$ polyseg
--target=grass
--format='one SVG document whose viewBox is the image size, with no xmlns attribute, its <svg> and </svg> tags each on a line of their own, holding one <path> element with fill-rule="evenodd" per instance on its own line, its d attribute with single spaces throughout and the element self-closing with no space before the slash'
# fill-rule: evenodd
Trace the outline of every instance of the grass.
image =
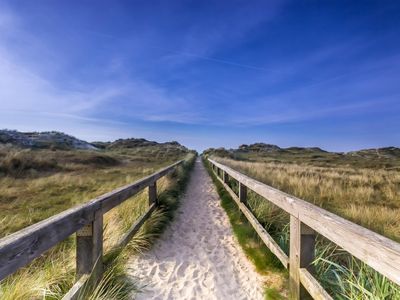
<svg viewBox="0 0 400 300">
<path fill-rule="evenodd" d="M 287 286 L 287 275 L 279 261 L 265 245 L 260 239 L 251 225 L 240 211 L 236 204 L 212 171 L 210 167 L 209 163 L 205 162 L 203 157 L 203 162 L 215 185 L 221 200 L 221 204 L 227 214 L 231 224 L 234 234 L 248 259 L 253 263 L 259 273 L 263 274 L 267 280 L 265 284 L 269 287 L 265 291 L 265 295 L 266 299 L 282 299 L 287 292 L 285 286 Z"/>
<path fill-rule="evenodd" d="M 131 149 L 132 157 L 126 149 L 122 155 L 120 151 L 68 151 L 0 149 L 0 165 L 4 175 L 0 175 L 0 237 L 1 237 L 44 219 L 75 205 L 83 202 L 123 185 L 130 183 L 174 162 L 182 158 L 186 154 L 179 151 L 166 153 L 165 149 L 160 147 L 158 153 L 156 147 L 148 147 L 139 149 Z M 138 160 L 140 152 L 143 159 Z M 12 163 L 16 158 L 19 163 Z M 7 165 L 7 172 L 4 171 Z M 12 216 L 8 213 L 12 211 Z"/>
<path fill-rule="evenodd" d="M 181 151 L 152 146 L 126 150 L 106 151 L 21 150 L 4 148 L 0 149 L 0 163 L 2 175 L 0 175 L 0 236 L 4 236 L 15 231 L 125 184 L 130 183 L 182 158 L 188 154 Z M 176 205 L 194 156 L 190 155 L 184 167 L 173 175 L 162 178 L 158 185 L 159 196 L 163 204 L 161 208 L 155 211 L 152 216 L 125 249 L 114 248 L 117 242 L 126 230 L 147 208 L 147 193 L 140 193 L 109 212 L 105 216 L 104 249 L 106 254 L 104 258 L 107 270 L 101 283 L 95 288 L 88 289 L 81 299 L 128 299 L 137 289 L 137 285 L 125 276 L 124 263 L 129 256 L 148 248 L 171 218 L 173 209 Z M 0 283 L 0 299 L 61 299 L 74 282 L 75 239 L 71 237 L 13 275 L 8 277 Z M 48 161 L 52 162 L 48 168 Z M 166 204 L 173 204 L 169 208 Z"/>
<path fill-rule="evenodd" d="M 324 287 L 333 295 L 335 299 L 345 300 L 360 299 L 368 299 L 373 300 L 384 299 L 382 300 L 400 299 L 400 288 L 395 284 L 380 274 L 364 263 L 351 256 L 346 252 L 328 243 L 321 243 L 317 248 L 317 257 L 314 263 L 318 278 Z"/>
<path fill-rule="evenodd" d="M 315 204 L 395 240 L 400 241 L 400 222 L 398 218 L 400 210 L 400 176 L 399 172 L 391 168 L 387 169 L 378 164 L 371 162 L 360 162 L 361 158 L 357 158 L 353 163 L 345 165 L 342 161 L 335 166 L 333 158 L 329 164 L 314 163 L 310 158 L 302 161 L 290 160 L 284 157 L 279 162 L 266 159 L 266 153 L 256 162 L 256 154 L 250 153 L 248 161 L 244 154 L 237 160 L 226 158 L 216 157 L 216 160 L 256 179 Z M 339 249 L 322 237 L 318 235 L 315 265 L 317 272 L 317 277 L 322 284 L 335 299 L 386 299 L 400 299 L 400 287 L 390 281 L 366 265 L 345 252 Z M 289 233 L 288 226 L 289 217 L 278 208 L 250 191 L 248 202 L 253 213 L 261 223 L 281 246 L 288 254 Z"/>
<path fill-rule="evenodd" d="M 400 170 L 400 159 L 399 161 L 400 152 L 398 148 L 390 149 L 391 148 L 373 149 L 347 153 L 341 153 L 329 152 L 316 148 L 306 148 L 292 147 L 290 148 L 282 149 L 275 151 L 273 150 L 267 151 L 259 149 L 252 149 L 245 150 L 237 149 L 229 151 L 223 148 L 217 149 L 209 149 L 203 152 L 208 155 L 213 155 L 224 158 L 228 158 L 239 161 L 255 162 L 272 163 L 276 163 L 310 165 L 321 167 L 349 167 L 360 168 Z"/>
<path fill-rule="evenodd" d="M 283 300 L 287 298 L 284 296 L 278 291 L 274 288 L 265 288 L 264 295 L 265 300 Z"/>
<path fill-rule="evenodd" d="M 336 166 L 323 167 L 306 164 L 237 161 L 228 159 L 217 159 L 222 163 L 267 184 L 324 208 L 356 223 L 395 240 L 400 241 L 400 220 L 398 216 L 400 212 L 400 172 L 390 170 Z"/>
</svg>

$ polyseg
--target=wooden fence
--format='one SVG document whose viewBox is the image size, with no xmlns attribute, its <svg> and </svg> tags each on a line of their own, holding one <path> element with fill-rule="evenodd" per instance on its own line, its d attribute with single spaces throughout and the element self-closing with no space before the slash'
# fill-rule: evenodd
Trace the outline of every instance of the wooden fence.
<svg viewBox="0 0 400 300">
<path fill-rule="evenodd" d="M 290 299 L 304 299 L 308 293 L 315 299 L 332 299 L 330 295 L 325 291 L 313 275 L 314 271 L 312 265 L 314 258 L 316 233 L 320 234 L 348 252 L 397 284 L 400 284 L 400 244 L 305 201 L 290 195 L 253 179 L 211 159 L 208 159 L 217 177 L 230 194 L 267 247 L 271 250 L 289 271 Z M 246 198 L 248 188 L 290 214 L 290 253 L 289 258 L 258 221 L 246 205 Z M 237 181 L 239 186 L 238 196 L 227 183 L 229 176 Z"/>
<path fill-rule="evenodd" d="M 73 287 L 63 299 L 76 299 L 79 293 L 89 279 L 97 281 L 101 278 L 103 271 L 102 259 L 103 255 L 103 215 L 135 194 L 148 187 L 149 203 L 149 208 L 131 227 L 118 244 L 119 248 L 125 246 L 155 209 L 158 205 L 157 198 L 157 180 L 174 171 L 176 167 L 184 162 L 181 160 L 149 176 L 105 194 L 88 202 L 62 212 L 54 216 L 0 239 L 0 280 L 13 273 L 76 232 L 76 273 L 77 281 Z"/>
</svg>

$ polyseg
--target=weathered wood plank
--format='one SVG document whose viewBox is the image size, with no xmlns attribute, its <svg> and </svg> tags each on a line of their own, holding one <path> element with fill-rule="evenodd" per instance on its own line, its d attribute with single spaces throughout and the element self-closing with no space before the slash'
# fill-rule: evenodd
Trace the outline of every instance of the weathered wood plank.
<svg viewBox="0 0 400 300">
<path fill-rule="evenodd" d="M 290 217 L 290 241 L 289 264 L 290 262 L 289 269 L 289 295 L 291 300 L 300 300 L 300 287 L 301 287 L 300 283 L 299 270 L 300 266 L 301 244 L 301 239 L 300 230 L 301 223 L 299 219 L 292 215 Z"/>
<path fill-rule="evenodd" d="M 223 173 L 223 179 L 224 183 L 228 184 L 229 180 L 229 176 L 224 170 Z"/>
<path fill-rule="evenodd" d="M 306 289 L 313 299 L 320 300 L 333 300 L 333 299 L 323 288 L 319 283 L 312 275 L 308 270 L 304 268 L 300 268 L 299 273 L 300 280 L 305 289 Z"/>
<path fill-rule="evenodd" d="M 147 177 L 141 179 L 131 184 L 129 184 L 104 195 L 96 199 L 100 199 L 103 197 L 107 198 L 102 201 L 103 213 L 105 213 L 116 206 L 123 202 L 127 199 L 136 194 L 140 191 L 152 184 L 159 179 L 164 176 L 174 171 L 176 167 L 183 163 L 183 159 Z"/>
<path fill-rule="evenodd" d="M 23 229 L 8 236 L 0 239 L 0 280 L 13 273 L 19 268 L 24 266 L 58 243 L 64 240 L 85 225 L 93 221 L 95 212 L 101 209 L 103 214 L 143 189 L 160 178 L 173 171 L 175 167 L 183 163 L 183 159 L 149 176 L 96 198 L 86 203 L 67 210 L 61 213 Z"/>
<path fill-rule="evenodd" d="M 213 160 L 209 158 L 209 161 L 228 173 L 231 177 L 244 184 L 250 189 L 290 214 L 298 217 L 304 223 L 339 246 L 370 266 L 395 283 L 400 284 L 400 244 L 347 220 L 325 210 L 305 201 L 290 195 L 251 178 Z"/>
<path fill-rule="evenodd" d="M 156 203 L 152 203 L 147 211 L 133 224 L 129 230 L 125 233 L 117 244 L 118 246 L 116 247 L 121 247 L 121 248 L 126 246 L 132 238 L 139 230 L 144 223 L 151 215 L 157 206 Z"/>
<path fill-rule="evenodd" d="M 313 270 L 312 262 L 314 261 L 315 249 L 315 232 L 297 218 L 291 215 L 290 218 L 290 239 L 289 272 L 289 281 L 290 299 L 310 299 L 307 291 L 300 283 L 300 276 L 299 271 L 302 267 L 312 274 Z"/>
<path fill-rule="evenodd" d="M 8 236 L 0 240 L 0 280 L 14 272 L 19 268 L 27 264 L 47 250 L 68 237 L 94 219 L 94 212 L 100 208 L 100 203 L 89 203 L 88 205 L 71 209 L 43 221 L 35 224 Z"/>
<path fill-rule="evenodd" d="M 84 289 L 90 278 L 91 277 L 87 274 L 86 274 L 82 276 L 78 279 L 78 280 L 68 292 L 63 296 L 62 300 L 76 300 L 78 299 L 80 294 Z"/>
<path fill-rule="evenodd" d="M 150 207 L 153 203 L 157 203 L 157 182 L 155 181 L 154 183 L 148 186 L 148 197 L 149 205 Z"/>
<path fill-rule="evenodd" d="M 240 209 L 259 236 L 264 243 L 270 250 L 281 262 L 284 267 L 288 269 L 289 262 L 289 258 L 271 236 L 265 229 L 258 221 L 252 213 L 245 205 L 244 203 L 240 202 L 238 197 L 229 186 L 224 183 L 222 179 L 218 178 L 219 180 L 224 186 L 236 203 Z"/>
<path fill-rule="evenodd" d="M 95 282 L 96 281 L 101 278 L 103 263 L 102 264 L 103 246 L 103 215 L 100 209 L 95 213 L 95 217 L 93 221 L 80 230 L 77 231 L 76 238 L 76 275 L 78 279 L 85 274 L 91 274 L 91 272 Z"/>
<path fill-rule="evenodd" d="M 247 188 L 243 183 L 239 182 L 239 198 L 240 202 L 245 203 L 246 203 L 247 199 Z"/>
<path fill-rule="evenodd" d="M 309 273 L 314 274 L 314 267 L 312 264 L 315 258 L 315 252 L 316 236 L 315 231 L 303 223 L 301 221 L 300 226 L 300 268 L 306 269 Z M 300 299 L 308 299 L 309 297 L 308 291 L 301 285 L 300 292 Z"/>
<path fill-rule="evenodd" d="M 312 264 L 315 258 L 316 232 L 311 228 L 301 222 L 300 231 L 301 229 L 301 248 L 300 263 L 300 267 L 307 269 L 312 275 L 314 272 L 314 268 Z"/>
</svg>

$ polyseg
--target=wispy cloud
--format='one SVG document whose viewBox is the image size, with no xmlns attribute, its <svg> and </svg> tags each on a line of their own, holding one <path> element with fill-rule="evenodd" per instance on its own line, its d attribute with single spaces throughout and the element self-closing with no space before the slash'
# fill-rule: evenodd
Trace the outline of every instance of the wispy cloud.
<svg viewBox="0 0 400 300">
<path fill-rule="evenodd" d="M 98 111 L 106 111 L 112 109 L 114 116 L 119 114 L 141 120 L 191 122 L 197 118 L 193 112 L 184 110 L 190 108 L 188 102 L 181 98 L 170 96 L 164 89 L 138 79 L 132 78 L 120 81 L 108 80 L 98 82 L 95 86 L 81 84 L 77 89 L 65 88 L 58 82 L 53 81 L 31 65 L 25 63 L 25 58 L 21 58 L 13 54 L 13 45 L 1 34 L 0 39 L 0 100 L 0 108 L 3 112 L 39 114 L 43 116 L 57 116 L 61 118 L 78 119 L 97 122 L 98 118 L 93 118 Z M 25 33 L 19 28 L 20 24 L 14 20 L 19 18 L 10 11 L 0 14 L 0 32 L 18 32 L 21 39 Z M 178 106 L 181 112 L 174 112 Z M 112 58 L 109 63 L 114 64 Z"/>
<path fill-rule="evenodd" d="M 369 30 L 360 35 L 358 31 L 368 19 L 358 20 L 358 25 L 347 31 L 345 26 L 352 26 L 353 18 L 346 23 L 326 22 L 323 8 L 316 15 L 292 2 L 287 5 L 284 1 L 224 1 L 212 4 L 175 1 L 151 3 L 143 2 L 133 4 L 127 1 L 122 4 L 109 3 L 95 7 L 82 3 L 80 9 L 68 1 L 62 9 L 51 2 L 38 6 L 26 2 L 24 6 L 0 4 L 0 127 L 64 129 L 70 127 L 81 136 L 86 129 L 93 133 L 97 127 L 104 132 L 138 135 L 144 133 L 154 136 L 159 133 L 167 135 L 170 128 L 197 128 L 195 132 L 185 132 L 186 137 L 198 134 L 216 143 L 234 126 L 237 131 L 246 129 L 250 132 L 256 127 L 292 126 L 302 123 L 316 124 L 325 118 L 340 120 L 353 116 L 369 124 L 368 117 L 373 113 L 388 114 L 388 107 L 398 111 L 398 75 L 400 71 L 397 42 L 390 53 L 386 51 L 394 42 Z M 147 128 L 140 128 L 139 124 L 146 124 Z M 320 23 L 327 27 L 319 28 Z"/>
<path fill-rule="evenodd" d="M 241 110 L 241 117 L 236 118 L 232 116 L 230 123 L 237 126 L 260 126 L 260 125 L 289 123 L 314 120 L 325 118 L 327 117 L 332 118 L 339 116 L 349 116 L 357 114 L 362 114 L 378 108 L 379 109 L 390 110 L 391 105 L 396 105 L 400 94 L 390 99 L 379 100 L 381 99 L 365 101 L 357 103 L 342 104 L 333 106 L 331 104 L 324 107 L 315 107 L 313 108 L 309 107 L 305 109 L 297 108 L 289 108 L 280 110 L 274 109 L 273 111 L 269 110 L 267 105 L 263 105 L 263 107 L 258 107 L 258 111 L 263 111 L 263 113 L 256 113 L 253 111 L 248 112 Z M 222 125 L 223 123 L 218 124 Z"/>
<path fill-rule="evenodd" d="M 86 118 L 86 120 L 93 120 L 92 115 L 110 110 L 114 116 L 120 115 L 126 118 L 131 118 L 148 121 L 163 121 L 193 124 L 209 121 L 207 115 L 203 115 L 192 99 L 187 99 L 182 96 L 177 96 L 150 82 L 130 76 L 129 78 L 97 82 L 95 86 L 82 84 L 76 89 L 65 87 L 59 82 L 55 82 L 40 70 L 33 68 L 39 64 L 26 64 L 26 58 L 10 54 L 14 53 L 13 44 L 6 39 L 0 38 L 0 96 L 3 100 L 0 105 L 0 109 L 4 111 L 22 111 L 34 114 L 44 112 L 62 117 Z M 198 23 L 186 32 L 182 49 L 196 49 L 197 53 L 214 53 L 223 42 L 229 40 L 234 41 L 245 34 L 249 30 L 263 21 L 274 16 L 278 6 L 274 4 L 267 14 L 259 14 L 243 22 L 236 24 L 237 13 L 243 14 L 243 10 L 235 9 L 230 21 L 215 20 L 212 35 L 205 34 L 206 23 Z M 19 39 L 27 39 L 32 43 L 41 44 L 33 36 L 25 31 L 22 23 L 15 21 L 21 19 L 10 10 L 0 17 L 0 24 L 2 31 L 18 33 Z M 189 63 L 193 59 L 200 59 L 247 69 L 264 70 L 263 68 L 202 55 L 179 51 L 162 50 L 186 58 L 184 63 Z M 120 72 L 123 67 L 122 62 L 110 56 L 109 70 Z M 108 34 L 90 30 L 84 30 L 85 32 L 109 39 L 121 40 L 122 39 Z M 65 114 L 58 114 L 61 110 Z"/>
</svg>

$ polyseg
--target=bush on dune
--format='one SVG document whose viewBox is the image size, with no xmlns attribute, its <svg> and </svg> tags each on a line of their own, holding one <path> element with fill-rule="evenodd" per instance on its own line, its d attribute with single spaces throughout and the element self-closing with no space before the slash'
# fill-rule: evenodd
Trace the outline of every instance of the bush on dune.
<svg viewBox="0 0 400 300">
<path fill-rule="evenodd" d="M 46 156 L 34 155 L 33 151 L 27 150 L 13 150 L 4 155 L 0 160 L 0 173 L 11 176 L 18 177 L 26 176 L 29 172 L 28 171 L 40 172 L 49 171 L 54 171 L 59 169 L 59 165 L 54 159 L 50 159 Z"/>
</svg>

